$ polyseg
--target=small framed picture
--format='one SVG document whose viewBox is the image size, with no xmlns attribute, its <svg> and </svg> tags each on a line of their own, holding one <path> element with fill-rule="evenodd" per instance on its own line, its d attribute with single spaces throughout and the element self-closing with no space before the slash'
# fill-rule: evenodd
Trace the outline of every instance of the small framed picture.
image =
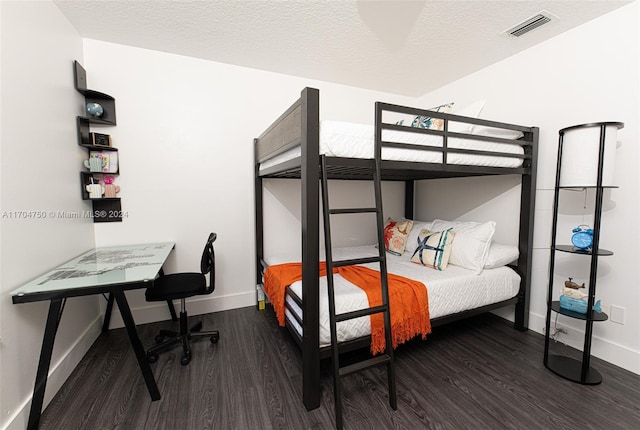
<svg viewBox="0 0 640 430">
<path fill-rule="evenodd" d="M 110 147 L 112 146 L 111 140 L 111 136 L 110 135 L 91 132 L 90 135 L 90 140 L 92 145 Z"/>
</svg>

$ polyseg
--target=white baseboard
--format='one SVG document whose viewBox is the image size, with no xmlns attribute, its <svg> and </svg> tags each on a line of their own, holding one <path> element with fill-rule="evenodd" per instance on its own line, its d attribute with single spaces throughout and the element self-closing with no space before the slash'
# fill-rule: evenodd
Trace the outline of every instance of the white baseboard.
<svg viewBox="0 0 640 430">
<path fill-rule="evenodd" d="M 244 293 L 224 296 L 197 296 L 188 300 L 186 305 L 189 316 L 228 310 L 256 305 L 256 293 L 254 291 Z M 153 303 L 146 303 L 142 306 L 131 309 L 136 324 L 143 324 L 170 319 L 170 315 L 166 303 L 162 302 L 155 302 Z M 110 323 L 110 329 L 125 327 L 116 305 L 114 305 Z M 176 312 L 179 312 L 179 302 L 175 301 Z"/>
<path fill-rule="evenodd" d="M 68 378 L 100 334 L 102 326 L 102 316 L 100 316 L 93 321 L 76 341 L 60 357 L 57 361 L 51 364 L 48 376 L 43 406 L 43 411 Z M 0 423 L 0 429 L 5 430 L 23 430 L 27 427 L 32 398 L 32 394 L 16 408 L 15 413 L 7 419 L 4 423 Z M 29 382 L 32 386 L 35 382 L 35 380 Z"/>
<path fill-rule="evenodd" d="M 634 373 L 640 375 L 640 351 L 636 351 L 624 346 L 596 336 L 592 336 L 591 355 Z M 571 347 L 582 350 L 584 346 L 584 331 L 571 327 L 567 335 L 562 335 L 561 341 Z M 546 316 L 530 313 L 529 320 L 529 329 L 539 333 L 544 334 Z"/>
</svg>

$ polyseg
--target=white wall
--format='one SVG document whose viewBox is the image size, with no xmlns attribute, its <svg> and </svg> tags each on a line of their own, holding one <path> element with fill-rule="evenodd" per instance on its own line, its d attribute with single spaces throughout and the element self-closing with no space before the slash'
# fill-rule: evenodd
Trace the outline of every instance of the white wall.
<svg viewBox="0 0 640 430">
<path fill-rule="evenodd" d="M 387 94 L 228 65 L 176 55 L 85 39 L 84 54 L 90 87 L 114 96 L 116 100 L 117 127 L 107 129 L 119 151 L 121 173 L 116 182 L 121 186 L 122 209 L 128 214 L 121 223 L 95 224 L 96 242 L 98 246 L 153 241 L 176 241 L 176 248 L 167 263 L 167 272 L 197 270 L 204 241 L 210 231 L 219 233 L 216 244 L 217 276 L 216 292 L 211 296 L 194 298 L 189 305 L 190 314 L 194 314 L 253 305 L 255 301 L 254 252 L 253 138 L 257 137 L 289 106 L 297 99 L 305 85 L 320 89 L 320 115 L 322 119 L 338 119 L 373 123 L 374 101 L 382 100 L 408 104 L 412 99 Z M 299 182 L 272 180 L 266 184 L 265 203 L 267 210 L 267 253 L 300 248 Z M 169 315 L 164 305 L 146 303 L 141 291 L 127 293 L 137 323 L 167 319 Z M 335 182 L 331 196 L 343 201 L 371 190 L 370 184 L 346 184 Z M 403 201 L 401 184 L 386 184 L 390 214 L 401 214 Z M 361 237 L 359 226 L 342 234 L 339 227 L 334 237 L 344 239 L 336 244 L 374 243 L 375 238 Z M 119 325 L 119 317 L 114 313 L 114 326 Z"/>
<path fill-rule="evenodd" d="M 602 220 L 601 247 L 615 251 L 615 256 L 599 259 L 597 297 L 606 306 L 615 305 L 627 308 L 624 326 L 610 321 L 595 324 L 592 349 L 594 355 L 640 374 L 640 291 L 637 287 L 638 273 L 638 198 L 639 194 L 638 161 L 639 74 L 638 63 L 638 3 L 635 2 L 426 95 L 419 102 L 425 105 L 451 99 L 461 106 L 479 99 L 487 100 L 481 117 L 520 124 L 540 126 L 540 150 L 537 191 L 533 285 L 531 295 L 530 328 L 542 333 L 545 318 L 550 236 L 558 134 L 559 129 L 573 125 L 604 121 L 622 121 L 626 126 L 617 135 L 623 146 L 617 149 L 615 178 L 620 187 L 608 193 Z M 417 188 L 429 198 L 418 205 L 418 215 L 427 219 L 438 216 L 471 220 L 497 219 L 499 239 L 514 243 L 517 219 L 504 216 L 517 210 L 519 185 L 507 183 L 503 188 L 485 187 L 495 180 L 490 178 L 481 180 L 462 180 L 457 196 L 461 204 L 447 212 L 435 213 L 431 208 L 439 208 L 439 196 L 453 193 L 437 182 L 423 183 Z M 571 204 L 564 205 L 558 230 L 565 243 L 569 243 L 571 228 L 583 223 L 591 224 L 592 206 L 583 211 L 584 195 L 576 195 Z M 557 286 L 569 276 L 585 281 L 589 273 L 580 270 L 586 263 L 575 264 L 576 256 L 560 256 L 556 262 L 560 272 L 555 281 Z M 577 348 L 582 349 L 584 326 L 583 322 L 559 316 L 558 323 L 569 328 L 569 335 L 562 339 Z M 475 205 L 479 193 L 489 200 L 482 206 Z"/>
<path fill-rule="evenodd" d="M 90 208 L 80 197 L 79 173 L 85 153 L 76 143 L 75 116 L 82 113 L 83 99 L 73 88 L 73 59 L 82 60 L 82 39 L 52 2 L 0 2 L 1 28 L 1 210 L 0 227 L 1 231 L 0 322 L 0 428 L 25 429 L 48 307 L 47 302 L 13 305 L 9 293 L 28 281 L 94 246 L 94 232 L 91 220 L 61 219 L 51 215 L 51 211 L 81 212 Z M 64 311 L 55 344 L 45 399 L 46 404 L 72 371 L 99 332 L 98 298 L 70 298 Z M 44 211 L 45 219 L 16 217 L 16 211 Z"/>
</svg>

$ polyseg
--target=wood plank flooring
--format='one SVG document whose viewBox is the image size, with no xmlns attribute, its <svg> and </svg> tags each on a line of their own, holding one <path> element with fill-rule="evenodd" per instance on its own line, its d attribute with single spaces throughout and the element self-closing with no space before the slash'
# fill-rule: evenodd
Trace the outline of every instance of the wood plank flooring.
<svg viewBox="0 0 640 430">
<path fill-rule="evenodd" d="M 322 399 L 320 408 L 307 412 L 301 401 L 301 354 L 287 331 L 278 327 L 271 311 L 259 311 L 251 307 L 193 317 L 203 319 L 204 329 L 220 329 L 220 342 L 214 346 L 206 339 L 192 343 L 193 358 L 189 366 L 180 366 L 180 347 L 162 354 L 152 366 L 162 397 L 159 401 L 151 402 L 124 329 L 113 330 L 98 339 L 42 415 L 41 429 L 203 430 L 213 429 L 330 429 L 334 426 L 331 363 L 322 362 Z M 343 379 L 345 429 L 640 429 L 640 376 L 594 358 L 591 365 L 603 375 L 603 383 L 597 386 L 584 386 L 567 381 L 551 373 L 542 365 L 543 337 L 537 333 L 515 331 L 508 322 L 488 314 L 436 328 L 426 341 L 414 340 L 396 350 L 398 409 L 394 411 L 389 407 L 385 368 L 370 369 Z M 177 324 L 167 321 L 140 326 L 139 332 L 145 347 L 152 345 L 159 328 L 175 328 Z M 576 352 L 556 343 L 553 351 L 563 350 L 565 355 Z"/>
</svg>

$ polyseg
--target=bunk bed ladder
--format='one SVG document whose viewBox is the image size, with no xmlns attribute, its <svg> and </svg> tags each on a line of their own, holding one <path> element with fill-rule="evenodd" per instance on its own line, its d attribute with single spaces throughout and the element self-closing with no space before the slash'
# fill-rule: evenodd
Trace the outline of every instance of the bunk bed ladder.
<svg viewBox="0 0 640 430">
<path fill-rule="evenodd" d="M 341 377 L 369 368 L 386 364 L 390 407 L 395 410 L 397 406 L 395 375 L 391 330 L 391 323 L 389 307 L 386 255 L 384 244 L 384 223 L 382 211 L 382 200 L 379 159 L 375 160 L 374 186 L 375 194 L 375 208 L 331 209 L 329 205 L 327 170 L 327 161 L 325 156 L 321 154 L 321 177 L 326 263 L 332 356 L 336 429 L 342 430 L 341 386 L 340 381 Z M 336 315 L 333 273 L 334 268 L 358 265 L 367 263 L 379 263 L 382 294 L 382 305 Z M 357 214 L 376 213 L 378 245 L 379 256 L 362 258 L 334 261 L 332 255 L 330 220 L 330 215 L 339 214 Z M 336 327 L 338 322 L 383 313 L 386 348 L 384 352 L 371 358 L 340 367 L 339 356 L 339 347 Z"/>
</svg>

